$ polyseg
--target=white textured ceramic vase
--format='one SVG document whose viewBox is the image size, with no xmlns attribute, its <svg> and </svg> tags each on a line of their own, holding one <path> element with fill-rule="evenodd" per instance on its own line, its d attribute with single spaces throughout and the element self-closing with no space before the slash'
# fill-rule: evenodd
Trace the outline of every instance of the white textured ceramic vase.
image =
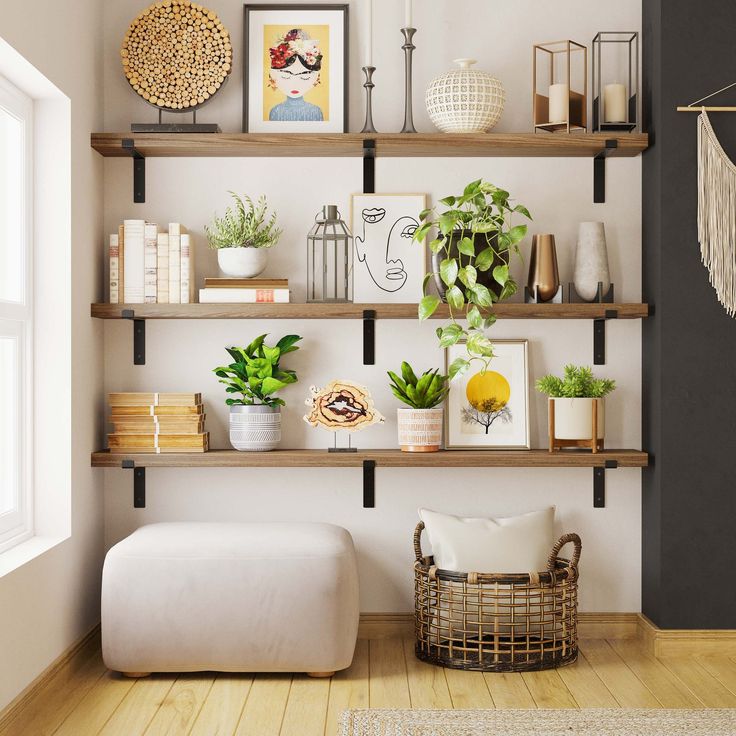
<svg viewBox="0 0 736 736">
<path fill-rule="evenodd" d="M 230 407 L 230 442 L 235 449 L 241 451 L 267 451 L 275 449 L 279 445 L 281 438 L 281 415 L 279 407 L 271 407 L 263 405 L 235 405 Z"/>
<path fill-rule="evenodd" d="M 408 408 L 398 408 L 397 412 L 399 443 L 401 450 L 405 452 L 434 452 L 440 449 L 442 438 L 443 408 L 420 409 Z"/>
<path fill-rule="evenodd" d="M 604 400 L 600 398 L 553 398 L 554 410 L 555 439 L 563 440 L 592 440 L 593 426 L 592 420 L 593 412 L 593 402 L 597 402 L 597 433 L 598 439 L 603 439 L 605 432 Z"/>
<path fill-rule="evenodd" d="M 235 278 L 252 278 L 261 274 L 267 265 L 268 257 L 268 248 L 237 247 L 218 249 L 218 264 L 221 271 L 227 276 Z"/>
<path fill-rule="evenodd" d="M 482 133 L 493 127 L 498 121 L 504 109 L 505 91 L 501 82 L 490 74 L 473 68 L 474 59 L 456 59 L 455 62 L 461 67 L 435 78 L 430 84 L 424 97 L 430 119 L 439 130 L 446 133 Z"/>
<path fill-rule="evenodd" d="M 602 297 L 607 294 L 611 285 L 604 222 L 581 222 L 579 227 L 574 270 L 574 286 L 579 297 L 588 302 L 595 300 L 597 295 L 598 284 L 602 282 Z"/>
</svg>

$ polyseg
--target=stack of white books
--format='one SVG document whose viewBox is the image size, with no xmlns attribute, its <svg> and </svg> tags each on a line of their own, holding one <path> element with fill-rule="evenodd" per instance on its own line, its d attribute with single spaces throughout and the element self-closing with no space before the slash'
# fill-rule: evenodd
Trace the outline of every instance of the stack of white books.
<svg viewBox="0 0 736 736">
<path fill-rule="evenodd" d="M 167 231 L 160 231 L 156 223 L 126 219 L 116 233 L 109 235 L 110 303 L 140 304 L 145 303 L 190 303 L 194 301 L 195 278 L 191 237 L 180 223 L 169 223 Z"/>
</svg>

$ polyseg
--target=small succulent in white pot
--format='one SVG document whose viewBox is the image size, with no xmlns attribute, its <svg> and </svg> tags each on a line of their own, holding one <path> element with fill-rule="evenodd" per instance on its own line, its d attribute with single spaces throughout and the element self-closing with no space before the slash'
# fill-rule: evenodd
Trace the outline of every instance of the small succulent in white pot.
<svg viewBox="0 0 736 736">
<path fill-rule="evenodd" d="M 209 247 L 218 251 L 218 264 L 224 274 L 236 278 L 253 278 L 261 274 L 267 265 L 268 249 L 278 242 L 283 231 L 276 226 L 276 212 L 269 214 L 265 196 L 261 195 L 256 203 L 247 195 L 242 197 L 231 191 L 230 195 L 234 201 L 234 209 L 228 206 L 222 219 L 215 215 L 210 226 L 205 226 Z"/>
<path fill-rule="evenodd" d="M 615 381 L 611 379 L 599 379 L 594 376 L 590 367 L 565 365 L 563 377 L 548 375 L 537 380 L 536 389 L 549 397 L 550 425 L 550 451 L 562 446 L 589 446 L 596 452 L 603 447 L 603 440 L 605 436 L 605 413 L 604 398 L 616 388 Z"/>
<path fill-rule="evenodd" d="M 401 450 L 407 452 L 433 452 L 439 450 L 442 440 L 443 410 L 440 405 L 448 392 L 448 377 L 440 374 L 438 369 L 426 371 L 418 378 L 411 366 L 406 362 L 401 363 L 401 377 L 392 371 L 388 372 L 391 382 L 390 387 L 393 393 L 407 407 L 397 409 L 399 443 Z"/>
<path fill-rule="evenodd" d="M 237 347 L 225 348 L 234 362 L 229 365 L 215 368 L 213 372 L 226 387 L 226 392 L 232 395 L 225 402 L 230 408 L 230 441 L 235 449 L 243 451 L 264 451 L 276 449 L 281 439 L 281 420 L 280 407 L 285 405 L 284 400 L 274 395 L 282 389 L 298 380 L 295 371 L 282 368 L 280 362 L 283 355 L 300 349 L 294 344 L 303 338 L 296 335 L 288 335 L 282 338 L 272 347 L 265 344 L 265 334 L 256 338 L 245 348 Z"/>
</svg>

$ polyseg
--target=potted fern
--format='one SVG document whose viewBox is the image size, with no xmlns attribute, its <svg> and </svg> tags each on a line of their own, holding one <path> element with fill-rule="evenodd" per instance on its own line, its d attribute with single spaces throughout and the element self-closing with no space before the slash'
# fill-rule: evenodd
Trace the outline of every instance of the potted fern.
<svg viewBox="0 0 736 736">
<path fill-rule="evenodd" d="M 215 368 L 213 372 L 226 387 L 226 392 L 231 395 L 225 402 L 230 408 L 230 442 L 237 451 L 264 451 L 276 449 L 281 439 L 281 420 L 280 407 L 285 405 L 284 400 L 275 396 L 279 391 L 298 380 L 295 371 L 280 367 L 280 362 L 283 355 L 300 349 L 294 344 L 303 338 L 296 335 L 288 335 L 282 338 L 272 347 L 265 344 L 265 334 L 256 338 L 245 348 L 238 347 L 226 348 L 234 363 Z"/>
<path fill-rule="evenodd" d="M 282 232 L 276 225 L 276 212 L 272 212 L 269 217 L 265 196 L 261 196 L 255 204 L 248 195 L 242 197 L 231 191 L 230 194 L 234 202 L 235 209 L 227 207 L 222 218 L 215 215 L 210 226 L 205 226 L 209 247 L 217 250 L 219 267 L 225 275 L 237 278 L 252 278 L 261 274 L 267 265 L 268 249 L 277 243 Z"/>
<path fill-rule="evenodd" d="M 603 448 L 605 429 L 604 398 L 615 389 L 615 381 L 610 379 L 599 379 L 594 376 L 590 367 L 565 365 L 563 377 L 547 375 L 537 380 L 536 389 L 549 397 L 549 426 L 550 452 L 562 447 L 590 447 L 594 453 Z"/>
<path fill-rule="evenodd" d="M 390 387 L 393 393 L 407 407 L 397 409 L 399 445 L 403 452 L 434 452 L 440 449 L 442 437 L 443 409 L 439 406 L 446 396 L 448 389 L 447 376 L 440 374 L 438 369 L 426 371 L 418 378 L 411 366 L 406 362 L 401 363 L 401 377 L 389 370 L 388 375 L 391 380 Z"/>
</svg>

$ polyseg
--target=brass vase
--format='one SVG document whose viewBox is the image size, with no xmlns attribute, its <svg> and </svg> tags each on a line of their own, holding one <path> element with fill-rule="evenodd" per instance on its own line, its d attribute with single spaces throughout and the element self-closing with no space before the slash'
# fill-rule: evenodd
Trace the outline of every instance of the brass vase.
<svg viewBox="0 0 736 736">
<path fill-rule="evenodd" d="M 554 235 L 550 234 L 533 235 L 527 289 L 532 295 L 536 294 L 537 300 L 541 302 L 551 301 L 559 291 L 560 283 Z"/>
</svg>

